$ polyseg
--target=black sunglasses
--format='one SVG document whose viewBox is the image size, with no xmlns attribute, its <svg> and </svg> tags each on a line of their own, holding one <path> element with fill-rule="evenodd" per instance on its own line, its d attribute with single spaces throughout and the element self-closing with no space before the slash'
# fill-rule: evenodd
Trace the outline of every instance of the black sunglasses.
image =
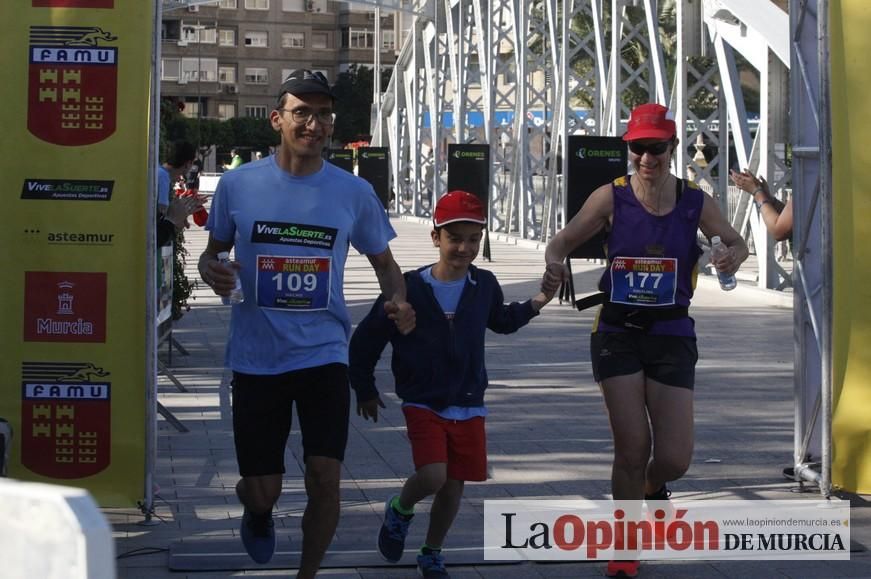
<svg viewBox="0 0 871 579">
<path fill-rule="evenodd" d="M 665 153 L 671 144 L 671 141 L 663 141 L 647 144 L 643 144 L 637 141 L 628 141 L 628 149 L 634 154 L 641 156 L 646 153 L 653 155 L 659 155 Z"/>
</svg>

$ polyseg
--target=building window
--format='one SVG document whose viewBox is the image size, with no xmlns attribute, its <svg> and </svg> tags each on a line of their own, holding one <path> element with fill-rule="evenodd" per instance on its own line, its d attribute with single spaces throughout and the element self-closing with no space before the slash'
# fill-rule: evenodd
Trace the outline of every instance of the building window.
<svg viewBox="0 0 871 579">
<path fill-rule="evenodd" d="M 327 4 L 326 0 L 306 0 L 305 5 L 305 10 L 309 12 L 320 13 L 327 13 Z"/>
<path fill-rule="evenodd" d="M 265 32 L 245 32 L 245 46 L 250 47 L 268 47 L 268 33 L 264 31 Z"/>
<path fill-rule="evenodd" d="M 251 10 L 269 10 L 269 0 L 245 0 L 244 5 L 246 9 Z"/>
<path fill-rule="evenodd" d="M 264 119 L 268 117 L 268 112 L 266 106 L 256 105 L 245 105 L 245 116 L 251 118 L 257 118 Z"/>
<path fill-rule="evenodd" d="M 200 111 L 200 103 L 196 100 L 186 100 L 184 103 L 184 109 L 181 111 L 183 116 L 190 118 L 198 118 Z"/>
<path fill-rule="evenodd" d="M 236 68 L 233 66 L 220 66 L 218 70 L 218 79 L 219 83 L 236 83 Z"/>
<path fill-rule="evenodd" d="M 213 58 L 182 58 L 181 69 L 182 79 L 188 82 L 217 82 L 217 59 Z"/>
<path fill-rule="evenodd" d="M 218 6 L 221 9 L 237 9 L 237 0 L 220 0 Z"/>
<path fill-rule="evenodd" d="M 305 48 L 305 36 L 303 32 L 292 32 L 290 33 L 282 33 L 282 48 Z"/>
<path fill-rule="evenodd" d="M 382 42 L 381 44 L 382 50 L 392 51 L 396 49 L 395 38 L 395 30 L 382 30 Z"/>
<path fill-rule="evenodd" d="M 217 108 L 218 120 L 225 120 L 233 118 L 236 116 L 236 105 L 231 103 L 218 103 Z"/>
<path fill-rule="evenodd" d="M 328 49 L 328 34 L 325 32 L 313 32 L 311 36 L 312 48 L 317 49 Z"/>
<path fill-rule="evenodd" d="M 370 29 L 350 28 L 348 30 L 348 42 L 347 46 L 351 48 L 371 48 L 372 46 L 373 33 Z"/>
<path fill-rule="evenodd" d="M 236 46 L 236 31 L 232 29 L 220 29 L 218 33 L 219 45 L 222 46 Z"/>
<path fill-rule="evenodd" d="M 268 72 L 266 68 L 252 68 L 245 68 L 245 83 L 250 84 L 268 84 Z"/>
<path fill-rule="evenodd" d="M 161 62 L 161 80 L 178 80 L 180 72 L 180 59 L 164 58 Z"/>
<path fill-rule="evenodd" d="M 181 40 L 180 21 L 175 20 L 173 21 L 163 21 L 161 24 L 161 39 L 164 41 L 177 41 Z"/>
<path fill-rule="evenodd" d="M 183 22 L 181 26 L 181 39 L 189 43 L 200 43 L 215 44 L 217 37 L 217 32 L 214 27 L 210 27 L 197 23 Z"/>
<path fill-rule="evenodd" d="M 306 0 L 282 0 L 282 10 L 288 12 L 301 12 L 305 11 Z"/>
</svg>

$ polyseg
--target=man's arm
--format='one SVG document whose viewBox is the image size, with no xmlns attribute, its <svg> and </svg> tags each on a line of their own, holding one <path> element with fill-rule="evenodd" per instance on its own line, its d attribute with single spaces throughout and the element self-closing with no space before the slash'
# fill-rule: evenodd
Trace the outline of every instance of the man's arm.
<svg viewBox="0 0 871 579">
<path fill-rule="evenodd" d="M 388 315 L 396 324 L 398 330 L 403 334 L 408 334 L 414 329 L 415 323 L 414 309 L 406 302 L 406 289 L 404 279 L 401 271 L 394 259 L 389 246 L 384 252 L 367 256 L 376 274 L 384 300 L 384 308 Z"/>
<path fill-rule="evenodd" d="M 203 281 L 218 295 L 227 296 L 235 286 L 236 278 L 236 273 L 234 269 L 220 263 L 217 257 L 218 253 L 225 251 L 229 252 L 233 246 L 233 242 L 225 242 L 217 240 L 210 234 L 207 246 L 201 255 L 198 262 L 198 270 Z"/>
</svg>

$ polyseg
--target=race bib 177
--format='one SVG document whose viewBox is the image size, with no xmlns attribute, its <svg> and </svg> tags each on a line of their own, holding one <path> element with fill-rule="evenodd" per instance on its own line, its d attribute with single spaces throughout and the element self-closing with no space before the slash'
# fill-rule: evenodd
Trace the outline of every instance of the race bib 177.
<svg viewBox="0 0 871 579">
<path fill-rule="evenodd" d="M 611 302 L 639 306 L 667 306 L 675 304 L 675 300 L 677 280 L 677 258 L 660 258 L 616 257 L 613 261 L 610 268 L 611 280 Z"/>
</svg>

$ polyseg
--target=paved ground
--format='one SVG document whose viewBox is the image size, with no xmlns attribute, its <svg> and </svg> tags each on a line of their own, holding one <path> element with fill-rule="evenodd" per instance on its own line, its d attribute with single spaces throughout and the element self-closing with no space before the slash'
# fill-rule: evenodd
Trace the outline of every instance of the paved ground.
<svg viewBox="0 0 871 579">
<path fill-rule="evenodd" d="M 494 498 L 607 498 L 612 446 L 600 396 L 589 369 L 588 336 L 592 316 L 553 302 L 526 328 L 514 336 L 489 335 L 487 356 L 490 375 L 488 433 L 492 479 L 469 487 L 445 552 L 468 556 L 461 548 L 482 545 L 483 500 Z M 712 278 L 701 279 L 693 311 L 699 332 L 700 358 L 697 375 L 697 442 L 693 464 L 687 476 L 672 486 L 677 498 L 810 498 L 780 474 L 793 460 L 792 388 L 793 356 L 791 298 L 743 286 L 728 294 L 720 291 Z M 158 424 L 157 503 L 158 526 L 142 526 L 142 515 L 133 510 L 109 510 L 119 557 L 119 577 L 127 579 L 195 578 L 210 579 L 245 576 L 293 576 L 289 569 L 186 572 L 171 572 L 168 549 L 200 553 L 203 567 L 225 559 L 244 562 L 236 535 L 241 511 L 232 492 L 237 479 L 228 408 L 228 373 L 221 367 L 229 312 L 210 292 L 197 290 L 191 309 L 177 325 L 174 335 L 191 355 L 173 355 L 171 369 L 190 391 L 183 394 L 161 377 L 158 399 L 191 430 L 181 434 L 161 419 Z M 380 568 L 373 547 L 385 498 L 397 492 L 412 466 L 398 401 L 392 393 L 388 364 L 382 360 L 377 376 L 388 406 L 377 426 L 353 416 L 342 485 L 342 518 L 329 558 L 338 568 L 324 569 L 322 576 L 348 578 L 395 578 L 416 576 L 414 567 Z M 848 562 L 659 562 L 644 565 L 643 577 L 871 577 L 871 556 L 861 550 Z M 530 244 L 496 238 L 492 242 L 493 263 L 478 262 L 496 273 L 509 300 L 524 299 L 534 292 L 543 264 L 542 251 Z M 298 434 L 295 430 L 288 448 L 284 495 L 277 509 L 281 560 L 288 560 L 300 542 L 299 527 L 304 501 Z M 543 578 L 601 576 L 602 563 L 479 565 L 451 567 L 452 577 Z M 399 237 L 391 246 L 404 270 L 435 260 L 436 252 L 429 242 L 428 227 L 415 221 L 394 220 Z M 367 312 L 378 286 L 365 258 L 354 256 L 348 262 L 345 293 L 355 323 Z M 852 534 L 859 544 L 871 546 L 871 510 L 864 498 L 854 498 Z M 594 265 L 574 262 L 579 294 L 594 289 L 598 268 Z M 205 244 L 205 233 L 196 228 L 187 234 L 192 264 Z M 408 545 L 421 543 L 428 506 L 421 506 L 422 520 L 413 525 Z"/>
</svg>

